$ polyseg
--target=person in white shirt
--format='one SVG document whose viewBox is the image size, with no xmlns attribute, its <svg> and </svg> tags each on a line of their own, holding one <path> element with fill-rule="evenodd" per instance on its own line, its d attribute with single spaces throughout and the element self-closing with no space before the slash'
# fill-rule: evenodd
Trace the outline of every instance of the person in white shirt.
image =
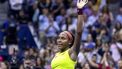
<svg viewBox="0 0 122 69">
<path fill-rule="evenodd" d="M 95 6 L 93 7 L 92 8 L 92 15 L 88 17 L 88 24 L 92 26 L 97 20 L 99 18 L 98 11 L 97 7 Z"/>
<path fill-rule="evenodd" d="M 116 44 L 113 43 L 112 45 L 111 43 L 110 50 L 112 53 L 112 57 L 113 59 L 116 63 L 120 60 L 121 56 L 117 47 L 118 43 Z"/>
<path fill-rule="evenodd" d="M 47 27 L 48 29 L 49 24 L 48 21 L 49 23 L 48 18 L 49 10 L 46 8 L 44 8 L 43 10 L 42 8 L 43 14 L 42 13 L 39 17 L 39 23 L 38 21 L 39 25 L 39 29 L 38 27 L 39 31 L 39 35 L 42 46 L 43 45 L 47 44 L 46 43 L 46 34 L 45 36 L 46 32 L 45 34 Z"/>
<path fill-rule="evenodd" d="M 46 30 L 46 37 L 49 38 L 53 38 L 57 37 L 57 33 L 59 32 L 59 29 L 60 31 L 58 23 L 55 21 L 54 20 L 52 15 L 50 15 L 52 14 L 48 15 L 48 28 Z"/>
</svg>

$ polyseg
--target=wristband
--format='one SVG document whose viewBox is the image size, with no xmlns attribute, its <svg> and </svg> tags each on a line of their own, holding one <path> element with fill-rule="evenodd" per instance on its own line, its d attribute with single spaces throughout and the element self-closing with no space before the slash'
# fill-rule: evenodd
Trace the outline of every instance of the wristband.
<svg viewBox="0 0 122 69">
<path fill-rule="evenodd" d="M 77 11 L 78 15 L 82 15 L 83 13 L 83 9 L 77 9 Z"/>
</svg>

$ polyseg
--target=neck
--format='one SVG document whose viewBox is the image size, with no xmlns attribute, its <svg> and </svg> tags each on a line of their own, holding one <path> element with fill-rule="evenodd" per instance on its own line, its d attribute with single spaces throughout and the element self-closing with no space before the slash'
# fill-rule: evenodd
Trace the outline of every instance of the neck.
<svg viewBox="0 0 122 69">
<path fill-rule="evenodd" d="M 61 53 L 67 50 L 68 48 L 69 47 L 62 49 L 60 51 Z"/>
</svg>

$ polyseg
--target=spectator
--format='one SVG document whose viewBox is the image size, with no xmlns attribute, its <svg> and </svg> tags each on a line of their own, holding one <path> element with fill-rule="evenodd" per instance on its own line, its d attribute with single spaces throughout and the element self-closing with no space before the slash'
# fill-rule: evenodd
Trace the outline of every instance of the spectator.
<svg viewBox="0 0 122 69">
<path fill-rule="evenodd" d="M 38 57 L 36 61 L 37 63 L 36 64 L 36 68 L 40 69 L 44 69 L 45 63 L 43 59 Z"/>
<path fill-rule="evenodd" d="M 34 40 L 31 32 L 30 33 L 30 29 L 28 25 L 29 25 L 28 22 L 28 17 L 25 13 L 24 10 L 21 10 L 19 13 L 18 21 L 19 25 L 18 26 L 18 30 L 17 34 L 18 38 L 19 42 L 18 40 L 19 48 L 21 50 L 29 47 L 32 48 L 36 48 L 37 47 Z"/>
<path fill-rule="evenodd" d="M 13 15 L 11 15 L 7 18 L 9 19 L 4 23 L 5 27 L 5 30 L 6 34 L 5 32 L 6 38 L 5 39 L 5 43 L 8 47 L 9 49 L 13 47 L 16 47 L 17 48 L 18 41 L 17 38 L 17 26 L 16 28 L 17 24 L 16 26 L 17 21 L 15 19 Z"/>
<path fill-rule="evenodd" d="M 55 22 L 52 15 L 48 15 L 49 24 L 47 25 L 49 25 L 47 29 L 46 30 L 46 34 L 47 38 L 56 38 L 57 34 L 59 31 L 59 27 L 56 21 Z"/>
<path fill-rule="evenodd" d="M 71 1 L 70 6 L 67 10 L 67 13 L 65 13 L 69 16 L 76 16 L 77 12 L 77 9 L 74 2 L 72 2 Z"/>
<path fill-rule="evenodd" d="M 42 9 L 43 15 L 42 13 L 39 17 L 39 34 L 40 40 L 42 44 L 43 47 L 46 43 L 46 29 L 48 29 L 49 23 L 48 17 L 49 11 L 47 8 L 43 8 L 45 9 Z"/>
<path fill-rule="evenodd" d="M 20 67 L 19 69 L 31 69 L 35 68 L 33 64 L 35 62 L 32 62 L 30 58 L 25 58 L 23 63 Z"/>
<path fill-rule="evenodd" d="M 122 7 L 120 7 L 119 10 L 119 14 L 116 16 L 116 20 L 120 22 L 122 25 Z"/>
<path fill-rule="evenodd" d="M 122 60 L 119 60 L 118 63 L 118 69 L 122 69 Z"/>
<path fill-rule="evenodd" d="M 66 14 L 66 10 L 63 6 L 60 10 L 60 14 L 56 16 L 56 20 L 59 26 L 60 30 L 61 31 L 66 30 L 66 26 L 67 28 L 66 24 L 67 25 L 66 23 L 66 19 L 68 16 Z M 65 27 L 65 28 L 64 29 L 64 27 Z"/>
<path fill-rule="evenodd" d="M 18 51 L 14 49 L 14 52 L 13 53 L 9 55 L 8 60 L 11 66 L 11 69 L 18 69 L 20 65 L 21 59 L 20 55 L 19 57 Z"/>
<path fill-rule="evenodd" d="M 13 17 L 17 18 L 20 10 L 22 10 L 23 5 L 24 1 L 25 0 L 18 0 L 20 1 L 16 0 L 9 0 L 9 6 L 10 4 L 9 10 L 10 8 L 9 13 L 9 14 L 15 16 Z"/>
<path fill-rule="evenodd" d="M 39 0 L 38 3 L 38 7 L 40 11 L 40 14 L 44 14 L 43 13 L 42 9 L 47 8 L 50 10 L 48 11 L 52 11 L 52 9 L 54 5 L 53 0 Z"/>
<path fill-rule="evenodd" d="M 98 18 L 99 13 L 98 15 L 98 10 L 95 5 L 93 8 L 92 6 L 92 15 L 88 17 L 88 22 L 90 26 L 91 24 L 91 26 L 95 23 Z"/>
<path fill-rule="evenodd" d="M 1 62 L 0 63 L 0 69 L 10 69 L 10 68 L 9 64 L 5 61 Z"/>
<path fill-rule="evenodd" d="M 60 14 L 61 8 L 65 8 L 64 3 L 63 5 L 63 0 L 55 0 L 55 4 L 52 8 L 51 10 L 53 15 L 54 15 L 54 21 L 56 17 L 57 16 Z"/>
</svg>

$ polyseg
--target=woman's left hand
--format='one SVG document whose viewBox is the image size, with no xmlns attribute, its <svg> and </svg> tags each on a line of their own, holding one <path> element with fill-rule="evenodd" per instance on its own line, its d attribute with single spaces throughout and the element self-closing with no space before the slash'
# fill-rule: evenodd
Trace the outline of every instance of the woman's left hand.
<svg viewBox="0 0 122 69">
<path fill-rule="evenodd" d="M 81 9 L 87 4 L 88 0 L 77 0 L 77 8 L 80 9 Z"/>
</svg>

